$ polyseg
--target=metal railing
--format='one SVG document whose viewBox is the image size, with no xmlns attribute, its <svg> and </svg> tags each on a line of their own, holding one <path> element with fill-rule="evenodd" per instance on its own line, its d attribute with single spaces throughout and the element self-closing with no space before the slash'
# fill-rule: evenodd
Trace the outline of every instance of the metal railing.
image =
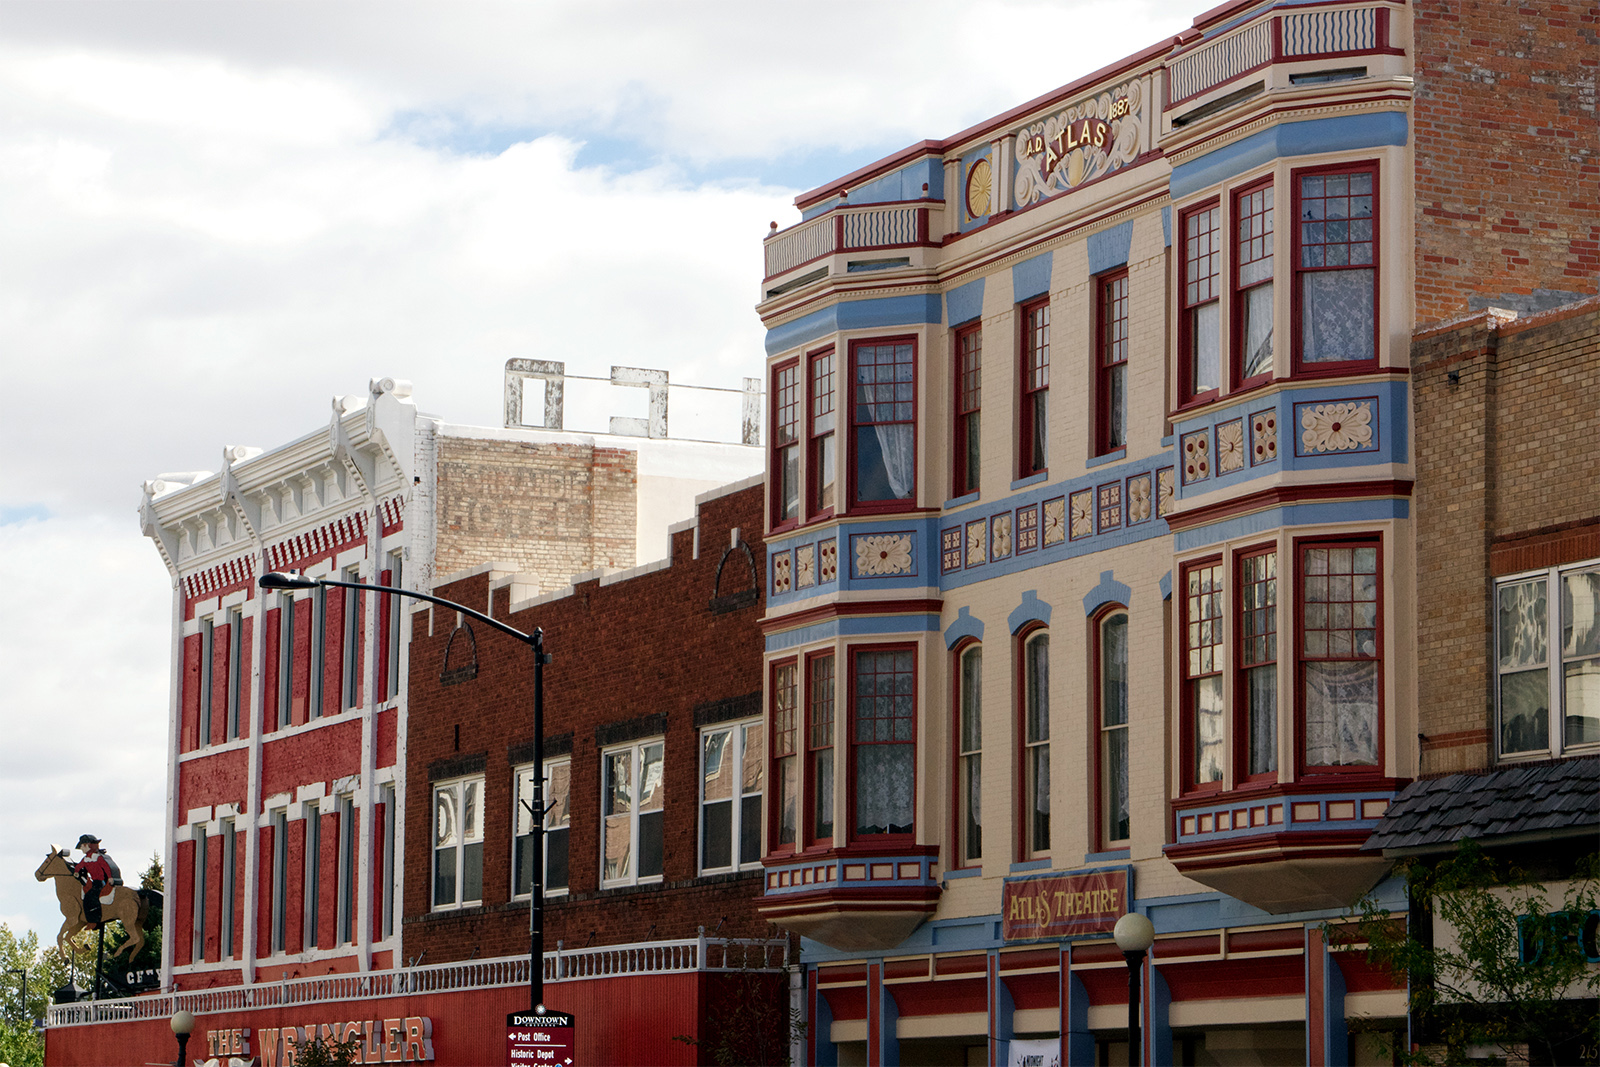
<svg viewBox="0 0 1600 1067">
<path fill-rule="evenodd" d="M 329 975 L 196 991 L 54 1005 L 47 1009 L 46 1026 L 65 1026 L 144 1020 L 165 1020 L 180 1009 L 199 1015 L 330 1002 L 369 1000 L 424 993 L 458 992 L 529 985 L 528 959 L 524 956 L 494 958 L 356 974 Z M 544 955 L 545 983 L 594 979 L 609 976 L 741 971 L 781 971 L 788 965 L 788 943 L 786 939 L 749 940 L 703 937 L 569 950 L 560 947 Z"/>
<path fill-rule="evenodd" d="M 768 235 L 764 244 L 766 278 L 771 278 L 833 253 L 873 248 L 890 248 L 934 244 L 929 238 L 928 207 L 925 202 L 854 206 L 842 205 L 821 216 Z"/>
</svg>

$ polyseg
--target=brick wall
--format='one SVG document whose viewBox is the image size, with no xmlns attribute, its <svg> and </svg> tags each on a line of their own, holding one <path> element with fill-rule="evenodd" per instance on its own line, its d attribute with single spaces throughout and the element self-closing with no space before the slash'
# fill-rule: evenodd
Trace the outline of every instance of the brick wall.
<svg viewBox="0 0 1600 1067">
<path fill-rule="evenodd" d="M 569 576 L 602 567 L 629 567 L 635 564 L 637 455 L 634 451 L 577 444 L 513 442 L 441 436 L 437 445 L 438 517 L 434 574 L 441 577 L 489 562 L 505 561 L 537 579 L 542 591 L 562 586 Z"/>
<path fill-rule="evenodd" d="M 1487 0 L 1427 0 L 1415 8 L 1416 87 L 1413 107 L 1416 193 L 1416 322 L 1437 322 L 1488 305 L 1535 311 L 1600 291 L 1600 119 L 1596 110 L 1597 77 L 1600 73 L 1600 11 L 1591 4 L 1516 4 Z"/>
<path fill-rule="evenodd" d="M 705 502 L 699 509 L 700 554 L 695 559 L 693 530 L 672 537 L 671 566 L 604 586 L 584 581 L 571 594 L 508 616 L 507 622 L 525 631 L 542 625 L 554 661 L 546 670 L 546 740 L 571 735 L 570 895 L 546 905 L 545 934 L 547 947 L 597 945 L 693 936 L 702 924 L 709 934 L 725 917 L 719 936 L 772 936 L 751 905 L 762 884 L 760 872 L 697 877 L 698 736 L 694 712 L 720 700 L 760 715 L 762 576 L 744 598 L 727 595 L 752 583 L 734 581 L 731 572 L 748 568 L 742 550 L 730 553 L 718 611 L 711 606 L 717 571 L 734 526 L 749 543 L 758 569 L 766 560 L 759 540 L 763 487 L 757 486 Z M 421 843 L 405 852 L 404 957 L 426 951 L 429 963 L 526 952 L 528 947 L 528 905 L 510 901 L 515 751 L 531 741 L 532 663 L 527 647 L 480 626 L 476 628 L 478 672 L 473 679 L 444 687 L 439 677 L 453 619 L 437 612 L 431 636 L 420 616 L 411 649 L 410 706 L 407 746 L 407 841 Z M 600 750 L 597 727 L 654 714 L 664 715 L 664 882 L 631 889 L 599 890 Z M 486 765 L 482 907 L 430 914 L 431 764 L 477 757 Z M 483 609 L 489 577 L 480 575 L 440 588 L 440 595 Z"/>
<path fill-rule="evenodd" d="M 1412 345 L 1417 473 L 1414 501 L 1417 519 L 1419 732 L 1423 733 L 1421 770 L 1424 775 L 1486 768 L 1493 757 L 1494 702 L 1492 589 L 1494 576 L 1600 555 L 1600 362 L 1600 300 L 1592 299 L 1563 309 L 1507 322 L 1485 314 L 1416 335 Z"/>
</svg>

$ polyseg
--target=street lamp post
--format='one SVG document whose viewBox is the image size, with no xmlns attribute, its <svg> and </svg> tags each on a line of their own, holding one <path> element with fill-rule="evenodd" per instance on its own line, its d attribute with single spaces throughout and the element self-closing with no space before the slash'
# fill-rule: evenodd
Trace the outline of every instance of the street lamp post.
<svg viewBox="0 0 1600 1067">
<path fill-rule="evenodd" d="M 1140 994 L 1141 988 L 1140 973 L 1145 955 L 1152 945 L 1154 938 L 1153 924 L 1142 914 L 1130 912 L 1118 919 L 1113 930 L 1114 941 L 1123 952 L 1129 972 L 1128 1018 L 1129 1028 L 1129 1067 L 1138 1067 L 1141 1061 Z"/>
<path fill-rule="evenodd" d="M 314 589 L 320 587 L 348 588 L 367 593 L 385 593 L 437 604 L 458 612 L 509 636 L 530 647 L 534 653 L 533 731 L 534 737 L 533 761 L 536 771 L 534 777 L 531 908 L 530 923 L 530 1011 L 539 1012 L 543 1010 L 543 918 L 544 896 L 543 845 L 544 792 L 543 777 L 543 667 L 552 659 L 544 650 L 543 628 L 535 628 L 531 634 L 525 633 L 487 615 L 450 600 L 407 589 L 325 578 L 309 578 L 296 573 L 270 572 L 259 577 L 258 586 L 264 590 Z"/>
<path fill-rule="evenodd" d="M 194 1015 L 186 1010 L 179 1010 L 172 1015 L 170 1022 L 170 1026 L 178 1041 L 179 1054 L 175 1067 L 182 1067 L 186 1058 L 186 1048 L 192 1032 L 196 1024 L 196 1019 Z"/>
</svg>

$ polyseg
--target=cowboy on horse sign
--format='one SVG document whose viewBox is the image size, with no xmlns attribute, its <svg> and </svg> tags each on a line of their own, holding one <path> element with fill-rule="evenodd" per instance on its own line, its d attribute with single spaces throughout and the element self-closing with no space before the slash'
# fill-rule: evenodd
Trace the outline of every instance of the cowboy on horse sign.
<svg viewBox="0 0 1600 1067">
<path fill-rule="evenodd" d="M 100 924 L 111 919 L 119 920 L 128 933 L 128 939 L 114 955 L 126 952 L 131 960 L 145 944 L 145 926 L 152 906 L 159 909 L 162 903 L 161 894 L 153 890 L 136 889 L 121 884 L 120 873 L 108 855 L 99 848 L 99 840 L 85 834 L 78 843 L 85 856 L 76 866 L 70 862 L 68 850 L 51 845 L 45 859 L 35 873 L 36 881 L 53 880 L 64 921 L 56 939 L 63 956 L 71 956 L 67 939 L 84 929 L 97 929 Z"/>
<path fill-rule="evenodd" d="M 100 895 L 108 883 L 114 886 L 122 885 L 120 871 L 108 853 L 102 851 L 100 839 L 88 834 L 80 835 L 77 847 L 84 856 L 74 867 L 74 874 L 84 885 L 84 908 L 87 928 L 92 931 L 98 929 L 101 921 L 101 906 Z"/>
</svg>

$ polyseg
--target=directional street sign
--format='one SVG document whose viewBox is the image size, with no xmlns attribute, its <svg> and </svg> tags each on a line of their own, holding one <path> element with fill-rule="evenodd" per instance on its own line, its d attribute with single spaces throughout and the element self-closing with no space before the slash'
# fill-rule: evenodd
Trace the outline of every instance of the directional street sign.
<svg viewBox="0 0 1600 1067">
<path fill-rule="evenodd" d="M 529 1067 L 533 1065 L 549 1065 L 553 1067 L 573 1067 L 575 1054 L 575 1021 L 571 1014 L 547 1010 L 537 1012 L 514 1012 L 507 1016 L 507 1062 L 510 1067 Z"/>
</svg>

